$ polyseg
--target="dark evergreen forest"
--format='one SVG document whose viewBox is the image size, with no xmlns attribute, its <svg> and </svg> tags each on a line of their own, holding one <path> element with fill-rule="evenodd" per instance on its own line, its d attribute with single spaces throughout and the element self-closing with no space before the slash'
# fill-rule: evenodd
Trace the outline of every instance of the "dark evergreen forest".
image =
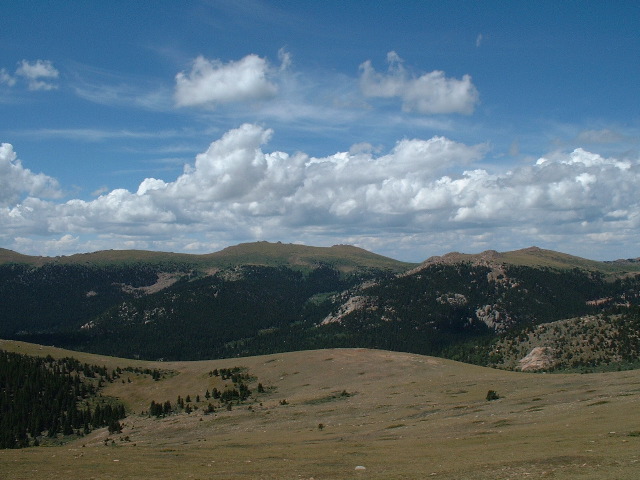
<svg viewBox="0 0 640 480">
<path fill-rule="evenodd" d="M 51 263 L 37 268 L 29 265 L 15 264 L 0 265 L 0 338 L 10 338 L 21 332 L 53 334 L 73 328 L 77 328 L 112 305 L 134 296 L 134 293 L 122 288 L 125 284 L 135 288 L 154 284 L 157 279 L 157 269 L 150 265 L 145 264 L 121 266 L 103 266 L 74 264 L 68 265 Z"/>
<path fill-rule="evenodd" d="M 639 304 L 640 274 L 612 277 L 593 271 L 503 265 L 499 271 L 493 267 L 461 262 L 456 264 L 434 263 L 409 274 L 397 275 L 385 270 L 362 268 L 347 274 L 321 262 L 312 268 L 297 269 L 286 266 L 245 265 L 221 269 L 213 273 L 193 272 L 187 264 L 170 267 L 179 280 L 154 293 L 135 289 L 154 284 L 167 267 L 141 263 L 111 266 L 50 264 L 40 267 L 17 265 L 0 265 L 0 337 L 128 358 L 182 360 L 222 358 L 331 347 L 367 347 L 441 356 L 485 365 L 491 345 L 500 335 L 515 334 L 534 325 L 587 314 L 601 313 Z M 334 322 L 321 326 L 321 322 L 340 311 L 342 305 L 354 296 L 364 298 L 365 307 L 353 309 Z M 497 319 L 495 325 L 481 317 L 487 311 Z"/>
<path fill-rule="evenodd" d="M 100 399 L 96 398 L 100 382 L 112 380 L 111 374 L 104 368 L 81 363 L 73 358 L 55 359 L 49 356 L 45 358 L 23 355 L 0 350 L 0 448 L 19 448 L 39 445 L 45 437 L 50 439 L 70 435 L 85 435 L 93 429 L 108 426 L 112 432 L 120 429 L 119 420 L 125 417 L 125 410 L 122 404 L 114 400 Z"/>
</svg>

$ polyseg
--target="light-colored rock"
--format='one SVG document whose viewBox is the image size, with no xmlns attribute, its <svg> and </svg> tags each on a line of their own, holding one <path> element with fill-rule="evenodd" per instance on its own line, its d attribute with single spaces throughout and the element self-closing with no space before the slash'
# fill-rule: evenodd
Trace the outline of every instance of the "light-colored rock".
<svg viewBox="0 0 640 480">
<path fill-rule="evenodd" d="M 356 295 L 348 298 L 346 302 L 341 305 L 336 314 L 331 314 L 321 321 L 321 325 L 324 325 L 334 323 L 341 323 L 344 317 L 345 317 L 350 313 L 356 310 L 361 310 L 371 308 L 370 304 L 371 300 L 365 296 Z"/>
<path fill-rule="evenodd" d="M 529 354 L 519 361 L 519 369 L 522 371 L 529 371 L 544 370 L 554 366 L 556 362 L 553 353 L 553 349 L 548 347 L 534 347 Z"/>
</svg>

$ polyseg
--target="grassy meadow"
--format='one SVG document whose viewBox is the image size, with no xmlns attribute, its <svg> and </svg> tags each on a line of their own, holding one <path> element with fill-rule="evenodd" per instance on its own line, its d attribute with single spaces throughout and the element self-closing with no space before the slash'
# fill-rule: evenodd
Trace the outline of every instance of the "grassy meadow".
<svg viewBox="0 0 640 480">
<path fill-rule="evenodd" d="M 330 265 L 343 272 L 351 272 L 362 267 L 383 269 L 398 272 L 404 271 L 418 264 L 399 261 L 349 245 L 335 245 L 331 247 L 318 247 L 295 244 L 286 244 L 261 241 L 230 246 L 214 253 L 204 254 L 191 254 L 138 250 L 105 250 L 66 256 L 52 257 L 31 256 L 0 248 L 0 264 L 26 264 L 38 267 L 51 263 L 73 265 L 90 265 L 99 266 L 136 264 L 163 265 L 167 267 L 178 265 L 187 265 L 197 270 L 205 270 L 233 267 L 239 265 L 254 265 L 285 266 L 307 270 L 321 264 Z"/>
<path fill-rule="evenodd" d="M 640 470 L 640 370 L 594 374 L 540 374 L 508 372 L 478 367 L 436 358 L 385 351 L 354 349 L 322 350 L 199 362 L 148 362 L 90 355 L 17 342 L 0 341 L 0 348 L 28 354 L 76 357 L 83 362 L 115 368 L 136 367 L 163 370 L 163 378 L 159 382 L 139 373 L 124 373 L 121 379 L 107 385 L 101 394 L 120 398 L 129 409 L 122 433 L 111 434 L 104 428 L 63 444 L 0 451 L 0 475 L 6 479 L 222 479 L 518 479 L 523 478 L 584 479 L 636 479 Z M 222 387 L 225 381 L 209 375 L 210 370 L 243 366 L 252 377 L 253 396 L 243 404 L 205 414 L 205 390 Z M 153 419 L 143 413 L 151 402 L 175 401 L 178 396 L 202 397 L 194 412 Z M 501 398 L 488 402 L 487 391 L 494 390 Z M 265 387 L 265 393 L 256 393 L 258 381 Z"/>
</svg>

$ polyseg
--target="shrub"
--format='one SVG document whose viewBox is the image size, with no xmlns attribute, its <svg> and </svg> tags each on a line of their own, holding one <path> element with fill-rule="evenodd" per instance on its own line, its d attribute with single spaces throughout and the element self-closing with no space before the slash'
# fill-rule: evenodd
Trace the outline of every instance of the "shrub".
<svg viewBox="0 0 640 480">
<path fill-rule="evenodd" d="M 499 399 L 500 397 L 497 392 L 493 390 L 489 390 L 487 393 L 486 398 L 487 401 L 491 401 Z"/>
</svg>

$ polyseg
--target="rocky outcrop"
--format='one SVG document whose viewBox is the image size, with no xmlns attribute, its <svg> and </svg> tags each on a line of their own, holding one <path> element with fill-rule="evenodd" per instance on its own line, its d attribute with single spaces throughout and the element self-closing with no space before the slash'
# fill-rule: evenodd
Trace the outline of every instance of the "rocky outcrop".
<svg viewBox="0 0 640 480">
<path fill-rule="evenodd" d="M 446 304 L 454 306 L 463 306 L 468 304 L 468 299 L 464 295 L 457 293 L 448 293 L 440 296 L 436 298 L 436 301 L 441 304 Z"/>
<path fill-rule="evenodd" d="M 475 313 L 477 318 L 484 323 L 491 329 L 497 332 L 504 332 L 511 326 L 513 322 L 510 316 L 497 308 L 497 305 L 491 305 L 487 304 L 476 309 Z"/>
<path fill-rule="evenodd" d="M 553 349 L 548 347 L 534 347 L 529 354 L 519 361 L 519 369 L 522 371 L 532 371 L 547 370 L 555 366 L 556 362 Z"/>
<path fill-rule="evenodd" d="M 322 320 L 321 325 L 324 325 L 334 323 L 341 323 L 344 318 L 350 313 L 356 310 L 359 310 L 375 308 L 372 304 L 371 300 L 369 297 L 357 295 L 350 297 L 339 307 L 338 311 L 329 315 Z"/>
</svg>

